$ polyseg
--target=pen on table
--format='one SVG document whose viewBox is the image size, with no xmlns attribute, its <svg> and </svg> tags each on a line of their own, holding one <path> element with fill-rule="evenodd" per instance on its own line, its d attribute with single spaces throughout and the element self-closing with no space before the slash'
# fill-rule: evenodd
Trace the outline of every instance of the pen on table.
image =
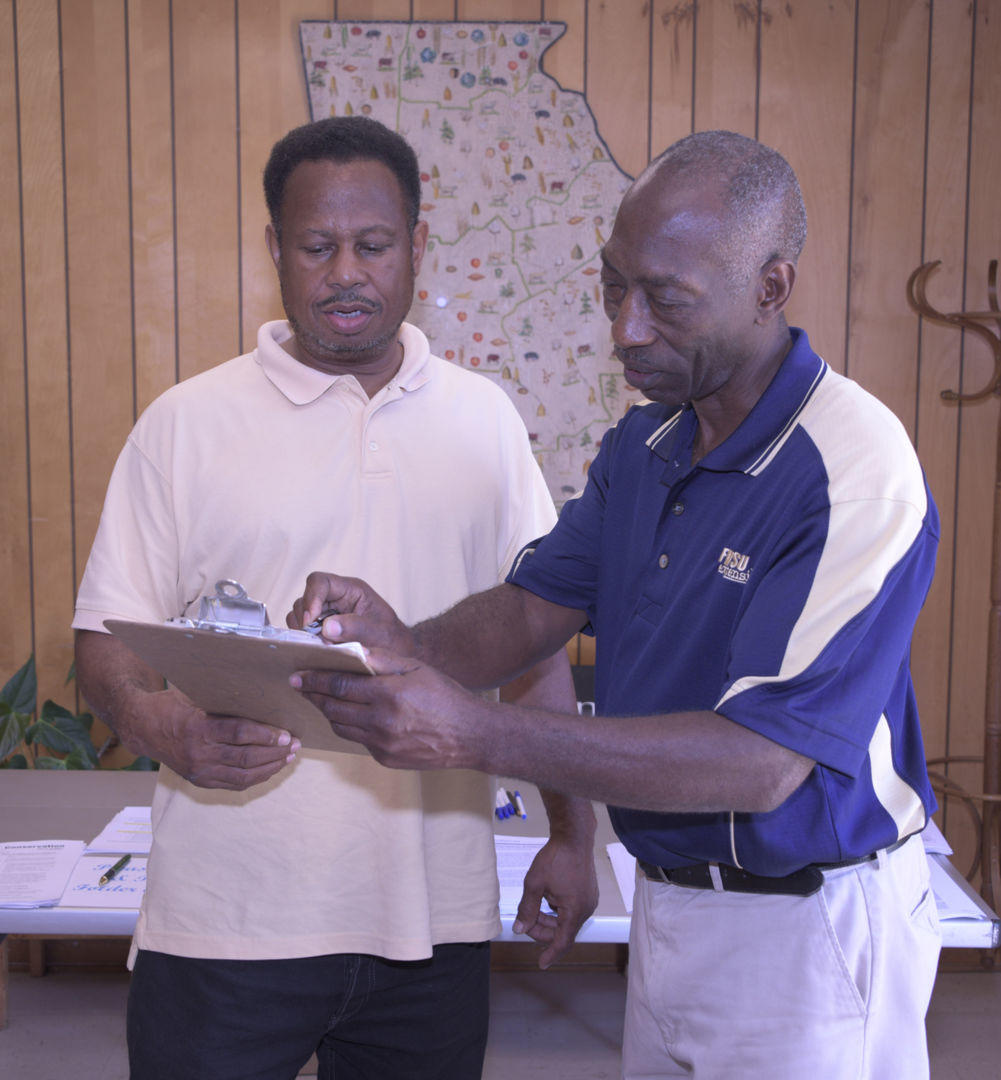
<svg viewBox="0 0 1001 1080">
<path fill-rule="evenodd" d="M 498 788 L 495 800 L 495 813 L 497 817 L 503 820 L 516 812 L 512 803 L 504 789 Z"/>
<path fill-rule="evenodd" d="M 130 862 L 131 858 L 131 854 L 125 854 L 100 877 L 98 885 L 102 886 L 109 882 L 112 878 Z"/>
<path fill-rule="evenodd" d="M 518 812 L 522 819 L 527 819 L 527 812 L 520 791 L 514 791 L 514 802 Z"/>
</svg>

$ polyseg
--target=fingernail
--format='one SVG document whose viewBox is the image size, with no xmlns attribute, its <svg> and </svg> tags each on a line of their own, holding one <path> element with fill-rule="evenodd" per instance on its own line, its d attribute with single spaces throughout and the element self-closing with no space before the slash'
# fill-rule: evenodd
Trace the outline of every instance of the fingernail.
<svg viewBox="0 0 1001 1080">
<path fill-rule="evenodd" d="M 339 637 L 342 633 L 342 626 L 335 618 L 327 618 L 323 624 L 323 636 L 328 637 Z"/>
<path fill-rule="evenodd" d="M 520 920 L 516 920 L 513 924 L 512 929 L 514 933 L 519 934 L 524 933 L 524 924 Z"/>
<path fill-rule="evenodd" d="M 289 685 L 296 689 L 301 689 L 302 685 L 302 678 L 298 674 L 294 674 L 289 677 Z"/>
<path fill-rule="evenodd" d="M 280 734 L 278 740 L 278 746 L 286 746 L 290 745 L 291 741 L 291 735 L 287 732 L 282 731 Z"/>
</svg>

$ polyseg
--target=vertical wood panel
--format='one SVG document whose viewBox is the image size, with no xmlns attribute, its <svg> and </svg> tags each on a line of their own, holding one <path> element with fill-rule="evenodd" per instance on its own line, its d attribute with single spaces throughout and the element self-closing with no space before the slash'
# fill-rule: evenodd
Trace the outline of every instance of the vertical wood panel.
<svg viewBox="0 0 1001 1080">
<path fill-rule="evenodd" d="M 274 266 L 266 247 L 264 235 L 268 217 L 262 187 L 262 173 L 272 146 L 286 132 L 309 121 L 309 104 L 304 80 L 298 23 L 313 17 L 316 8 L 300 0 L 275 3 L 270 0 L 243 0 L 239 8 L 241 209 L 242 259 L 241 263 L 243 308 L 241 316 L 243 336 L 241 352 L 255 348 L 257 329 L 266 320 L 284 317 Z M 260 79 L 261 71 L 273 70 L 273 78 Z"/>
<path fill-rule="evenodd" d="M 730 0 L 701 0 L 696 7 L 695 96 L 695 130 L 727 129 L 753 137 L 756 131 L 758 12 L 759 2 L 734 2 Z"/>
<path fill-rule="evenodd" d="M 457 0 L 457 19 L 461 21 L 490 20 L 499 21 L 536 20 L 541 17 L 541 0 L 509 0 L 502 2 L 495 0 Z"/>
<path fill-rule="evenodd" d="M 65 249 L 58 5 L 52 0 L 36 2 L 18 5 L 18 43 L 20 79 L 22 174 L 25 251 L 25 315 L 28 382 L 29 466 L 31 489 L 32 580 L 35 606 L 35 650 L 41 699 L 59 696 L 73 654 L 67 628 L 71 617 L 74 580 L 72 550 L 68 377 Z"/>
<path fill-rule="evenodd" d="M 72 46 L 63 50 L 69 320 L 73 430 L 73 493 L 77 582 L 82 572 L 95 532 L 110 471 L 133 422 L 133 365 L 132 356 L 125 21 L 123 4 L 86 0 L 62 6 L 62 38 Z"/>
<path fill-rule="evenodd" d="M 351 20 L 396 20 L 407 21 L 410 17 L 410 0 L 338 0 L 336 10 L 338 19 L 346 21 Z"/>
<path fill-rule="evenodd" d="M 953 574 L 955 555 L 955 491 L 959 409 L 941 400 L 941 390 L 959 388 L 961 341 L 958 331 L 928 321 L 921 324 L 917 427 L 917 448 L 940 513 L 941 537 L 935 578 L 917 626 L 912 649 L 912 665 L 927 755 L 936 758 L 948 753 L 950 728 L 949 689 L 953 626 Z M 965 6 L 943 4 L 933 7 L 928 75 L 928 129 L 926 156 L 924 243 L 919 262 L 941 258 L 942 264 L 932 281 L 931 295 L 944 311 L 961 310 L 965 239 L 966 193 L 968 164 L 968 123 L 972 37 L 972 12 Z M 948 828 L 953 846 L 972 847 L 971 827 L 964 809 L 946 801 L 939 822 Z M 968 851 L 959 864 L 968 865 Z"/>
<path fill-rule="evenodd" d="M 586 87 L 588 100 L 597 121 L 599 135 L 605 140 L 617 163 L 627 173 L 635 178 L 649 161 L 649 121 L 650 75 L 649 70 L 650 26 L 649 3 L 645 0 L 618 0 L 616 4 L 592 0 L 588 7 L 588 21 L 586 51 Z"/>
<path fill-rule="evenodd" d="M 651 158 L 693 130 L 693 53 L 695 37 L 696 8 L 693 2 L 680 3 L 675 0 L 659 0 L 654 4 L 651 49 Z"/>
<path fill-rule="evenodd" d="M 414 21 L 435 20 L 451 20 L 456 18 L 455 9 L 455 0 L 413 0 L 413 17 Z"/>
<path fill-rule="evenodd" d="M 132 251 L 135 388 L 135 412 L 141 412 L 151 401 L 177 380 L 177 361 L 175 326 L 176 304 L 171 77 L 171 31 L 168 6 L 157 0 L 129 0 L 128 17 L 130 144 L 130 192 L 132 215 Z"/>
<path fill-rule="evenodd" d="M 925 0 L 889 0 L 883 5 L 860 5 L 859 14 L 850 309 L 851 322 L 845 371 L 892 408 L 913 436 L 917 394 L 917 322 L 905 299 L 906 276 L 920 254 L 926 65 L 913 62 L 927 53 L 929 8 Z"/>
<path fill-rule="evenodd" d="M 178 275 L 178 343 L 180 376 L 184 378 L 235 356 L 239 347 L 239 222 L 236 123 L 236 44 L 233 0 L 173 0 L 173 47 Z"/>
<path fill-rule="evenodd" d="M 585 46 L 584 35 L 586 0 L 545 0 L 542 6 L 542 18 L 547 21 L 562 22 L 566 24 L 566 29 L 555 45 L 551 46 L 544 55 L 542 66 L 544 71 L 558 82 L 563 89 L 583 92 L 585 69 Z"/>
<path fill-rule="evenodd" d="M 0 151 L 0 258 L 5 269 L 4 288 L 0 290 L 0 323 L 5 329 L 0 341 L 0 405 L 3 411 L 3 422 L 0 426 L 0 503 L 4 511 L 4 525 L 0 532 L 0 593 L 5 599 L 7 630 L 0 638 L 0 686 L 24 663 L 32 649 L 27 446 L 21 260 L 21 209 L 19 183 L 18 119 L 15 77 L 14 0 L 0 2 Z"/>
<path fill-rule="evenodd" d="M 997 397 L 961 407 L 956 568 L 954 664 L 952 688 L 950 752 L 956 754 L 982 754 L 985 710 L 986 650 L 995 453 L 999 405 Z M 990 258 L 1001 258 L 1001 224 L 999 220 L 998 179 L 1001 174 L 1001 153 L 998 141 L 998 103 L 1001 99 L 1001 6 L 994 0 L 980 0 L 976 6 L 970 157 L 969 220 L 964 307 L 975 310 L 987 309 L 986 273 Z M 992 368 L 989 350 L 967 334 L 963 352 L 962 391 L 980 391 L 990 377 Z M 980 791 L 980 770 L 971 775 L 959 775 L 960 782 Z"/>
<path fill-rule="evenodd" d="M 824 5 L 801 0 L 779 7 L 762 25 L 759 139 L 781 151 L 798 174 L 807 208 L 809 236 L 787 315 L 790 323 L 807 329 L 813 347 L 837 368 L 841 368 L 845 344 L 845 314 L 847 299 L 847 227 L 850 186 L 854 5 L 850 0 Z M 814 84 L 824 92 L 800 95 L 795 88 Z"/>
</svg>

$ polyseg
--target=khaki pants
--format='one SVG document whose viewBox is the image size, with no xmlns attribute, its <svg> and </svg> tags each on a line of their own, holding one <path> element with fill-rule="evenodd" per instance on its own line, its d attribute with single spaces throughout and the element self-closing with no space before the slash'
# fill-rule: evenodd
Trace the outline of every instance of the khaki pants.
<svg viewBox="0 0 1001 1080">
<path fill-rule="evenodd" d="M 826 873 L 823 889 L 809 897 L 716 892 L 653 882 L 640 875 L 634 900 L 622 1074 L 628 1080 L 682 1076 L 718 1080 L 926 1080 L 929 1074 L 924 1022 L 937 968 L 941 937 L 921 838 L 914 837 L 900 848 L 873 861 Z"/>
</svg>

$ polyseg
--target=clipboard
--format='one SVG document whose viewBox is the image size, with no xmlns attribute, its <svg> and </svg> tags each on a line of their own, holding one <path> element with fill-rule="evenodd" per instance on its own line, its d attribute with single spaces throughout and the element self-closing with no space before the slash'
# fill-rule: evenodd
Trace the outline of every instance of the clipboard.
<svg viewBox="0 0 1001 1080">
<path fill-rule="evenodd" d="M 283 728 L 299 738 L 303 747 L 351 753 L 368 753 L 360 743 L 342 739 L 333 732 L 324 714 L 288 684 L 289 677 L 297 671 L 313 669 L 373 674 L 364 647 L 358 643 L 332 644 L 319 641 L 292 641 L 163 623 L 156 624 L 109 619 L 103 625 L 200 708 L 216 714 L 244 717 Z"/>
</svg>

